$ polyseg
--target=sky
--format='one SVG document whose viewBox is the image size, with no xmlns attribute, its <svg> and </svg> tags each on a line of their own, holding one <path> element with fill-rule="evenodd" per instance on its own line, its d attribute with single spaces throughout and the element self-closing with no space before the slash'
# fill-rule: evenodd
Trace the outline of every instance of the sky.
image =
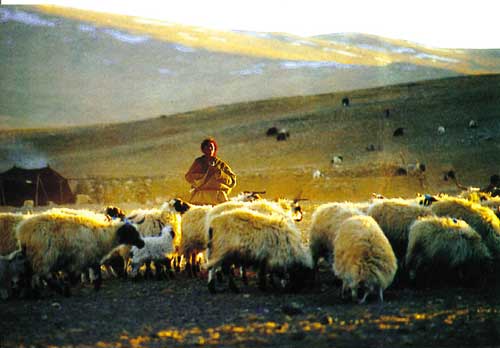
<svg viewBox="0 0 500 348">
<path fill-rule="evenodd" d="M 8 5 L 49 4 L 163 20 L 175 23 L 225 30 L 242 30 L 266 32 L 283 32 L 302 36 L 354 32 L 377 35 L 397 39 L 402 39 L 438 48 L 493 48 L 500 49 L 500 38 L 497 19 L 500 8 L 500 0 L 476 0 L 472 1 L 452 0 L 415 0 L 411 1 L 397 0 L 243 0 L 87 0 L 2 0 L 2 4 Z"/>
</svg>

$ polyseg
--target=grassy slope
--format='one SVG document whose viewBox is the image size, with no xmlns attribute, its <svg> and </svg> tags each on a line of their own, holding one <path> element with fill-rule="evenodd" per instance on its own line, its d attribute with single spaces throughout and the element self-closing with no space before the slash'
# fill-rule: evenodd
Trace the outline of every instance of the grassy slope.
<svg viewBox="0 0 500 348">
<path fill-rule="evenodd" d="M 186 113 L 129 123 L 43 130 L 3 131 L 0 135 L 0 158 L 14 158 L 13 151 L 25 151 L 18 156 L 24 159 L 41 156 L 64 175 L 71 177 L 97 175 L 117 177 L 164 175 L 171 194 L 185 194 L 189 188 L 183 180 L 183 175 L 195 157 L 199 155 L 199 143 L 207 135 L 216 136 L 220 146 L 220 156 L 227 161 L 239 176 L 238 191 L 246 189 L 267 190 L 270 196 L 305 197 L 321 200 L 365 200 L 372 191 L 390 195 L 411 195 L 419 191 L 431 192 L 452 190 L 454 186 L 441 180 L 441 172 L 455 168 L 464 184 L 484 186 L 492 173 L 499 172 L 500 122 L 500 75 L 491 75 L 448 79 L 331 94 L 304 97 L 282 98 L 223 106 Z M 408 162 L 419 160 L 427 164 L 427 187 L 421 188 L 415 177 L 392 177 L 392 172 L 401 162 L 401 153 Z M 264 135 L 269 126 L 286 127 L 292 135 L 288 141 L 280 142 Z M 341 166 L 332 167 L 330 162 L 332 154 L 341 154 L 345 161 Z M 313 169 L 321 169 L 327 177 L 312 181 Z M 398 127 L 404 127 L 407 133 L 402 137 L 393 137 L 392 132 Z M 341 107 L 341 98 L 347 94 L 351 99 L 351 107 Z M 466 127 L 472 118 L 479 122 L 477 130 Z M 383 151 L 368 152 L 365 148 L 371 143 Z M 441 125 L 446 128 L 446 134 L 438 137 L 437 128 Z M 0 163 L 5 170 L 14 163 L 7 161 Z M 391 109 L 390 117 L 383 116 L 385 108 Z"/>
</svg>

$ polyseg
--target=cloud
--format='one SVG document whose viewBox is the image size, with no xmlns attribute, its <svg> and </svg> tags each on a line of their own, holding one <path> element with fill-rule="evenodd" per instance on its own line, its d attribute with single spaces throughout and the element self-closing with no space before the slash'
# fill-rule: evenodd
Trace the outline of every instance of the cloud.
<svg viewBox="0 0 500 348">
<path fill-rule="evenodd" d="M 349 69 L 356 68 L 358 65 L 344 64 L 335 62 L 323 61 L 288 61 L 280 63 L 281 68 L 286 69 L 300 69 L 304 68 L 315 69 L 323 68 L 344 69 Z"/>
<path fill-rule="evenodd" d="M 459 60 L 451 58 L 443 57 L 440 56 L 423 53 L 420 53 L 415 56 L 415 57 L 421 59 L 428 59 L 434 61 L 440 61 L 450 63 L 458 63 L 459 61 Z"/>
<path fill-rule="evenodd" d="M 175 72 L 170 69 L 166 68 L 158 68 L 158 72 L 162 75 L 167 75 L 172 76 L 176 75 Z"/>
<path fill-rule="evenodd" d="M 240 71 L 234 71 L 230 73 L 233 75 L 239 75 L 244 76 L 255 75 L 259 75 L 263 74 L 265 65 L 264 63 L 260 63 L 258 64 L 257 64 L 248 69 L 238 70 Z"/>
<path fill-rule="evenodd" d="M 191 53 L 197 51 L 194 48 L 186 46 L 180 45 L 174 45 L 173 48 L 181 52 L 187 53 Z"/>
<path fill-rule="evenodd" d="M 35 14 L 22 11 L 15 10 L 11 10 L 4 8 L 0 8 L 0 22 L 14 21 L 17 22 L 32 26 L 36 26 L 55 27 L 56 23 L 52 21 L 46 20 Z"/>
<path fill-rule="evenodd" d="M 113 29 L 104 29 L 103 32 L 122 42 L 133 44 L 137 44 L 145 42 L 149 40 L 149 36 L 141 36 L 124 33 L 120 31 Z"/>
</svg>

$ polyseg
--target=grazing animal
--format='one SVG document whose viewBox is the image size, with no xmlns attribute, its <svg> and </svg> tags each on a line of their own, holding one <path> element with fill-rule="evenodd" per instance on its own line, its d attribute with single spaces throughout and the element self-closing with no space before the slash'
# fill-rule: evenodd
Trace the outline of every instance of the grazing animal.
<svg viewBox="0 0 500 348">
<path fill-rule="evenodd" d="M 405 258 L 405 267 L 409 273 L 410 280 L 416 283 L 418 287 L 425 287 L 447 285 L 461 286 L 465 285 L 472 286 L 479 284 L 481 279 L 491 272 L 492 260 L 491 254 L 478 233 L 468 224 L 463 220 L 447 217 L 428 216 L 416 220 L 410 227 L 407 252 Z"/>
<path fill-rule="evenodd" d="M 438 134 L 441 135 L 445 134 L 445 127 L 443 126 L 439 126 L 437 130 Z"/>
<path fill-rule="evenodd" d="M 333 265 L 334 244 L 334 240 L 341 223 L 352 216 L 363 215 L 356 205 L 347 202 L 343 203 L 335 202 L 321 205 L 314 211 L 309 232 L 309 246 L 315 271 L 316 271 L 319 259 L 323 258 L 327 261 L 329 265 Z"/>
<path fill-rule="evenodd" d="M 439 201 L 432 204 L 430 208 L 435 215 L 442 216 L 448 216 L 454 218 L 461 219 L 467 222 L 482 238 L 483 242 L 489 250 L 495 262 L 496 271 L 500 273 L 500 221 L 492 210 L 477 203 L 468 200 L 455 197 L 442 197 Z"/>
<path fill-rule="evenodd" d="M 18 249 L 4 256 L 0 255 L 0 299 L 5 300 L 12 296 L 14 290 L 18 290 L 22 284 L 22 279 L 26 276 L 27 268 L 26 258 L 23 250 Z"/>
<path fill-rule="evenodd" d="M 9 254 L 14 251 L 18 248 L 18 244 L 17 239 L 15 235 L 15 229 L 20 222 L 31 215 L 27 215 L 16 213 L 0 213 L 0 255 L 4 255 Z"/>
<path fill-rule="evenodd" d="M 282 274 L 290 279 L 289 288 L 293 290 L 299 290 L 312 271 L 312 260 L 309 252 L 302 242 L 300 232 L 294 224 L 279 214 L 265 214 L 246 208 L 239 208 L 214 216 L 209 224 L 207 250 L 208 261 L 206 266 L 209 270 L 208 285 L 210 292 L 215 293 L 215 283 L 213 277 L 213 268 L 222 267 L 224 273 L 228 275 L 230 289 L 238 293 L 238 289 L 230 271 L 230 266 L 234 264 L 258 267 L 259 288 L 266 290 L 266 272 Z"/>
<path fill-rule="evenodd" d="M 290 135 L 289 131 L 285 129 L 281 129 L 277 134 L 276 138 L 278 142 L 279 141 L 283 141 L 287 140 L 290 136 Z"/>
<path fill-rule="evenodd" d="M 390 199 L 374 201 L 368 210 L 367 215 L 371 216 L 378 224 L 389 241 L 399 264 L 398 273 L 396 277 L 396 283 L 401 284 L 405 284 L 408 280 L 404 271 L 404 260 L 407 250 L 409 229 L 413 222 L 419 218 L 432 215 L 432 212 L 429 207 L 418 204 L 417 200 Z"/>
<path fill-rule="evenodd" d="M 400 127 L 395 130 L 394 129 L 393 136 L 397 137 L 398 136 L 403 136 L 405 132 L 404 133 L 404 128 Z"/>
<path fill-rule="evenodd" d="M 478 126 L 478 124 L 476 120 L 470 120 L 468 124 L 468 127 L 471 128 L 477 128 Z"/>
<path fill-rule="evenodd" d="M 143 238 L 145 244 L 143 248 L 139 248 L 135 246 L 131 246 L 131 273 L 132 277 L 136 277 L 140 267 L 144 264 L 152 262 L 154 263 L 157 277 L 159 279 L 162 274 L 162 267 L 167 261 L 167 256 L 174 252 L 173 242 L 175 235 L 172 226 L 166 225 L 162 230 L 159 236 L 149 236 Z M 167 263 L 167 270 L 169 270 L 169 263 Z"/>
<path fill-rule="evenodd" d="M 269 128 L 268 129 L 266 133 L 266 136 L 274 136 L 278 134 L 278 128 L 274 126 Z"/>
<path fill-rule="evenodd" d="M 358 291 L 360 287 L 364 292 L 364 296 L 359 302 L 364 303 L 370 294 L 378 292 L 380 302 L 383 302 L 383 292 L 392 282 L 396 273 L 397 267 L 397 261 L 391 246 L 386 237 L 375 220 L 369 216 L 354 216 L 344 221 L 340 226 L 334 241 L 334 246 L 335 254 L 333 268 L 335 275 L 339 277 L 342 281 L 342 297 L 346 289 L 350 289 L 352 300 L 355 301 L 358 299 Z"/>
<path fill-rule="evenodd" d="M 85 215 L 67 214 L 54 211 L 49 211 L 26 219 L 19 224 L 16 231 L 16 235 L 21 247 L 25 250 L 30 270 L 35 277 L 35 283 L 38 278 L 45 278 L 49 286 L 62 293 L 69 296 L 69 288 L 66 284 L 63 289 L 52 278 L 53 272 L 62 271 L 66 272 L 74 281 L 81 272 L 86 272 L 90 267 L 97 277 L 94 284 L 95 290 L 99 290 L 102 281 L 100 265 L 100 260 L 115 247 L 121 244 L 135 245 L 140 248 L 144 246 L 144 242 L 141 238 L 138 231 L 132 224 L 116 221 L 108 222 Z"/>
<path fill-rule="evenodd" d="M 350 101 L 348 97 L 344 97 L 343 99 L 342 97 L 342 104 L 344 107 L 348 107 L 350 105 Z"/>
<path fill-rule="evenodd" d="M 332 158 L 331 163 L 335 165 L 339 165 L 342 164 L 343 160 L 343 156 L 339 155 L 334 155 Z"/>
</svg>

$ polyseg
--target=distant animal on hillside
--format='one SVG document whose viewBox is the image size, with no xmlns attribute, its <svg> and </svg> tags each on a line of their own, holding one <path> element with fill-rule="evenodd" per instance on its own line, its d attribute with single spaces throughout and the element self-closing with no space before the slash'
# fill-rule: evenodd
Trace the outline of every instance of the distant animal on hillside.
<svg viewBox="0 0 500 348">
<path fill-rule="evenodd" d="M 404 128 L 402 127 L 397 128 L 393 133 L 393 136 L 403 136 L 404 134 Z"/>
<path fill-rule="evenodd" d="M 471 128 L 477 128 L 478 126 L 478 124 L 476 120 L 470 120 L 468 125 L 470 129 Z"/>
<path fill-rule="evenodd" d="M 331 163 L 337 165 L 341 164 L 343 161 L 343 156 L 339 155 L 334 155 L 332 158 Z"/>
<path fill-rule="evenodd" d="M 277 134 L 277 138 L 276 136 L 277 141 L 283 141 L 287 140 L 290 136 L 290 135 L 289 131 L 285 129 L 281 129 Z"/>
<path fill-rule="evenodd" d="M 268 129 L 266 133 L 266 136 L 273 136 L 277 135 L 278 131 L 277 127 L 274 126 L 269 128 Z"/>
<path fill-rule="evenodd" d="M 385 117 L 389 117 L 390 115 L 390 109 L 385 109 L 384 111 Z"/>
<path fill-rule="evenodd" d="M 445 130 L 446 131 L 444 126 L 439 126 L 437 130 L 438 134 L 441 135 L 445 134 Z"/>
<path fill-rule="evenodd" d="M 348 97 L 344 97 L 342 100 L 342 104 L 344 107 L 348 107 L 350 103 L 350 101 Z"/>
</svg>

